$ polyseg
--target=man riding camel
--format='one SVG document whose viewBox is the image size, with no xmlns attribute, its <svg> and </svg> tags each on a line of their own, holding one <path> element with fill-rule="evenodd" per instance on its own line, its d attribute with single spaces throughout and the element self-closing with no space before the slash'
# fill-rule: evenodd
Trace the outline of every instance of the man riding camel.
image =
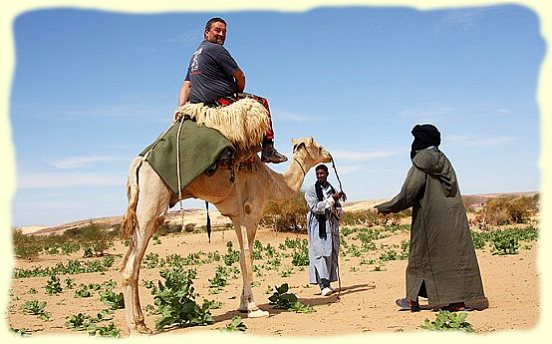
<svg viewBox="0 0 552 344">
<path fill-rule="evenodd" d="M 217 17 L 209 20 L 206 24 L 204 34 L 204 40 L 195 51 L 191 59 L 185 79 L 180 90 L 178 103 L 180 107 L 188 102 L 193 103 L 203 103 L 209 105 L 226 106 L 242 98 L 252 98 L 260 102 L 268 112 L 270 126 L 264 136 L 262 146 L 261 161 L 269 163 L 281 163 L 287 161 L 287 157 L 277 151 L 274 147 L 274 135 L 268 102 L 265 98 L 243 92 L 245 88 L 245 75 L 227 50 L 223 47 L 227 34 L 226 23 L 223 19 Z"/>
</svg>

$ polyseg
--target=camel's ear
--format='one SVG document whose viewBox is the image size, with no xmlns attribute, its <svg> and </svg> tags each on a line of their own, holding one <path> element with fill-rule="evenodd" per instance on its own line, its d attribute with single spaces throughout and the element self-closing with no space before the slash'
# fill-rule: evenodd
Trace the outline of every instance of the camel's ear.
<svg viewBox="0 0 552 344">
<path fill-rule="evenodd" d="M 303 138 L 299 138 L 301 139 L 292 139 L 293 149 L 293 153 L 294 153 L 299 149 L 301 145 L 305 146 L 305 139 Z"/>
<path fill-rule="evenodd" d="M 292 146 L 295 146 L 297 144 L 298 140 L 293 138 L 291 140 Z"/>
<path fill-rule="evenodd" d="M 313 137 L 309 137 L 307 141 L 309 144 L 313 144 L 314 140 Z"/>
</svg>

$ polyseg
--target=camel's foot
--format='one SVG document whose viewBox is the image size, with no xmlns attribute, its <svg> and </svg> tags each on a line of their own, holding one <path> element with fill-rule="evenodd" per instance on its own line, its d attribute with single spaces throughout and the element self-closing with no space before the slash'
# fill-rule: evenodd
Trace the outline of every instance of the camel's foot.
<svg viewBox="0 0 552 344">
<path fill-rule="evenodd" d="M 153 332 L 152 330 L 147 327 L 144 323 L 139 323 L 138 325 L 137 323 L 135 329 L 138 333 L 143 334 L 152 334 Z"/>
<path fill-rule="evenodd" d="M 267 317 L 269 316 L 269 312 L 268 311 L 264 311 L 260 309 L 256 309 L 247 313 L 248 318 L 256 318 Z"/>
</svg>

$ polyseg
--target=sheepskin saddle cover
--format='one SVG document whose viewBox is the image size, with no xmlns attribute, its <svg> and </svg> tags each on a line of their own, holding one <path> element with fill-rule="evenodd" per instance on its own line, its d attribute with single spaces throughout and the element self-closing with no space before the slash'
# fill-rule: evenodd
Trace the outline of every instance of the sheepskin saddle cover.
<svg viewBox="0 0 552 344">
<path fill-rule="evenodd" d="M 268 112 L 258 101 L 249 98 L 245 98 L 223 107 L 210 107 L 200 103 L 192 104 L 188 103 L 178 108 L 175 113 L 175 120 L 187 115 L 200 126 L 203 125 L 218 131 L 231 142 L 238 151 L 250 151 L 259 146 L 263 139 L 265 132 L 269 129 L 270 123 Z"/>
</svg>

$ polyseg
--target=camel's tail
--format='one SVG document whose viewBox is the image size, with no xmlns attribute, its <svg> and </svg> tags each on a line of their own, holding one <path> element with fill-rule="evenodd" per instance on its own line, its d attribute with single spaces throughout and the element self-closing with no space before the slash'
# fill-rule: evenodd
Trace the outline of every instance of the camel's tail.
<svg viewBox="0 0 552 344">
<path fill-rule="evenodd" d="M 131 163 L 129 170 L 127 182 L 127 190 L 128 206 L 123 218 L 121 229 L 121 236 L 125 239 L 129 239 L 132 235 L 138 224 L 136 213 L 136 209 L 138 201 L 139 192 L 138 179 L 138 172 L 143 160 L 143 157 L 136 157 Z"/>
</svg>

